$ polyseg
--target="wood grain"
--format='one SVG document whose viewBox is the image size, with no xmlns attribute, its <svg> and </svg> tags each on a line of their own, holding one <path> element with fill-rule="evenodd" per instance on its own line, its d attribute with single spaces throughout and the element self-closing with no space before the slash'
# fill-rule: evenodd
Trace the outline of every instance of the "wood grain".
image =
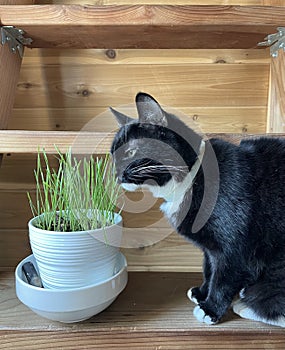
<svg viewBox="0 0 285 350">
<path fill-rule="evenodd" d="M 136 0 L 136 4 L 163 5 L 197 5 L 197 3 L 200 5 L 230 5 L 253 6 L 283 6 L 285 2 L 282 0 L 198 0 L 200 1 L 194 0 Z M 88 4 L 99 5 L 132 5 L 134 1 L 130 0 L 88 0 Z M 35 4 L 80 4 L 85 5 L 87 0 L 36 0 Z"/>
<path fill-rule="evenodd" d="M 255 334 L 238 332 L 224 332 L 210 333 L 206 330 L 202 331 L 198 334 L 190 330 L 187 332 L 173 332 L 169 331 L 165 332 L 147 332 L 143 333 L 131 330 L 131 331 L 114 333 L 96 332 L 92 331 L 86 332 L 34 332 L 12 331 L 0 332 L 0 339 L 6 350 L 11 350 L 52 349 L 70 350 L 75 348 L 78 349 L 113 349 L 150 350 L 158 349 L 165 350 L 183 350 L 187 349 L 191 350 L 210 349 L 233 349 L 237 350 L 244 349 L 262 349 L 266 348 L 284 350 L 284 342 L 281 333 L 277 333 L 259 332 Z"/>
<path fill-rule="evenodd" d="M 12 273 L 6 272 L 0 272 L 0 277 L 2 289 L 0 296 L 1 305 L 0 326 L 0 331 L 32 331 L 69 331 L 74 332 L 83 331 L 105 332 L 109 334 L 113 332 L 128 331 L 146 332 L 150 331 L 157 332 L 165 331 L 182 332 L 188 331 L 197 332 L 205 330 L 209 333 L 237 330 L 242 333 L 253 333 L 270 332 L 284 335 L 284 331 L 280 328 L 242 319 L 230 312 L 223 322 L 212 327 L 199 324 L 192 315 L 194 304 L 187 299 L 186 292 L 192 286 L 200 285 L 202 278 L 201 273 L 149 273 L 137 272 L 129 273 L 129 280 L 126 288 L 114 303 L 105 311 L 86 321 L 75 324 L 64 324 L 47 320 L 36 315 L 16 299 L 14 287 L 14 277 Z"/>
<path fill-rule="evenodd" d="M 198 66 L 194 65 L 128 65 L 118 66 L 114 65 L 56 65 L 48 65 L 43 67 L 35 66 L 23 66 L 17 86 L 15 108 L 63 108 L 68 107 L 72 108 L 109 107 L 107 106 L 119 107 L 123 105 L 133 105 L 135 95 L 140 91 L 144 91 L 153 95 L 161 104 L 176 108 L 187 107 L 267 107 L 267 101 L 269 74 L 269 64 L 252 65 L 242 64 L 203 64 Z"/>
<path fill-rule="evenodd" d="M 112 115 L 107 108 L 102 107 L 84 108 L 14 108 L 7 127 L 12 130 L 65 131 L 91 130 L 99 132 L 110 132 L 118 129 L 117 123 Z M 215 133 L 223 132 L 226 133 L 243 133 L 260 134 L 266 132 L 266 122 L 267 110 L 266 106 L 262 107 L 242 107 L 237 108 L 233 107 L 190 107 L 172 108 L 164 106 L 165 110 L 169 110 L 176 115 L 190 127 L 198 132 Z M 136 107 L 131 105 L 128 107 L 118 107 L 121 112 L 137 117 Z"/>
<path fill-rule="evenodd" d="M 89 132 L 85 131 L 81 132 L 56 131 L 36 131 L 14 130 L 0 130 L 0 153 L 37 153 L 39 149 L 44 148 L 46 152 L 52 154 L 56 153 L 55 148 L 55 144 L 62 152 L 66 152 L 68 148 L 72 146 L 73 152 L 79 154 L 103 154 L 109 152 L 112 141 L 114 137 L 114 133 L 100 132 Z M 239 143 L 242 138 L 247 137 L 256 137 L 259 135 L 237 134 L 218 134 L 211 133 L 204 136 L 207 137 L 221 137 L 230 142 Z M 273 137 L 279 137 L 285 134 L 272 134 Z"/>
<path fill-rule="evenodd" d="M 11 53 L 8 43 L 4 45 L 0 45 L 0 75 L 1 79 L 0 100 L 0 129 L 6 129 L 8 125 L 9 118 L 12 112 L 13 105 L 16 92 L 16 86 L 18 79 L 22 60 L 20 55 Z M 0 167 L 2 160 L 2 155 L 0 152 Z"/>
<path fill-rule="evenodd" d="M 0 129 L 6 129 L 8 125 L 8 121 L 11 114 L 14 102 L 16 91 L 16 85 L 18 80 L 22 59 L 18 53 L 12 53 L 7 43 L 4 45 L 0 45 L 0 75 L 1 79 L 0 98 Z M 1 151 L 0 154 L 0 165 L 1 167 L 2 158 Z"/>
<path fill-rule="evenodd" d="M 26 50 L 25 56 L 17 91 L 16 106 L 9 128 L 16 129 L 45 130 L 80 130 L 85 124 L 96 116 L 96 131 L 110 131 L 117 127 L 113 117 L 110 113 L 101 114 L 110 105 L 119 107 L 130 104 L 130 112 L 136 115 L 136 111 L 132 109 L 134 97 L 137 91 L 142 90 L 155 93 L 156 98 L 165 104 L 167 109 L 174 104 L 182 113 L 182 118 L 189 123 L 194 117 L 196 126 L 206 132 L 245 132 L 256 133 L 265 132 L 269 66 L 269 57 L 265 50 L 161 50 L 158 57 L 156 50 L 110 50 L 114 58 L 110 59 L 106 50 Z M 204 106 L 209 102 L 217 106 Z M 240 91 L 246 92 L 240 97 Z M 189 120 L 184 114 L 191 116 Z M 260 97 L 256 100 L 257 93 Z M 246 106 L 243 105 L 247 98 Z"/>
<path fill-rule="evenodd" d="M 265 348 L 284 349 L 285 342 L 283 329 L 241 319 L 229 311 L 222 323 L 214 326 L 201 325 L 194 318 L 192 314 L 194 305 L 186 298 L 186 292 L 190 286 L 201 284 L 201 278 L 200 274 L 170 273 L 129 273 L 129 281 L 127 287 L 114 303 L 105 311 L 89 320 L 75 324 L 63 324 L 43 319 L 33 313 L 17 300 L 15 295 L 13 274 L 7 273 L 0 274 L 1 287 L 0 302 L 1 306 L 0 325 L 0 338 L 1 344 L 6 350 L 31 349 L 62 349 L 66 350 L 91 348 L 98 349 L 182 349 L 220 349 L 224 348 L 233 349 L 258 349 Z"/>
<path fill-rule="evenodd" d="M 18 81 L 21 64 L 21 60 L 20 55 L 14 54 L 10 51 L 9 47 L 6 43 L 5 45 L 0 45 L 0 74 L 1 78 L 0 101 L 0 129 L 5 129 L 8 123 L 9 117 L 12 111 L 16 90 L 17 81 Z"/>
<path fill-rule="evenodd" d="M 95 153 L 102 154 L 108 152 L 114 135 L 109 133 L 79 132 L 36 131 L 0 130 L 0 153 L 37 153 L 38 149 L 42 149 L 44 148 L 47 153 L 56 153 L 56 145 L 62 152 L 66 152 L 71 145 L 75 153 L 82 154 L 90 154 Z"/>
<path fill-rule="evenodd" d="M 35 0 L 0 0 L 0 5 L 31 5 L 35 3 L 37 1 Z"/>
<path fill-rule="evenodd" d="M 172 233 L 161 241 L 148 247 L 142 248 L 121 248 L 128 261 L 128 270 L 130 271 L 183 272 L 202 272 L 202 255 L 200 251 L 176 233 Z M 19 229 L 11 228 L 13 229 L 0 229 L 0 270 L 4 271 L 13 271 L 20 260 L 31 254 L 31 251 L 28 236 L 27 228 Z M 157 229 L 144 228 L 140 229 L 140 234 L 149 236 L 157 234 L 156 230 L 160 233 L 166 229 L 162 227 Z M 27 213 L 27 219 L 20 225 L 27 226 L 27 222 L 31 215 Z M 144 217 L 148 220 L 148 213 Z M 124 223 L 129 224 L 124 218 Z M 0 194 L 1 199 L 4 197 Z M 14 226 L 18 226 L 15 222 Z"/>
<path fill-rule="evenodd" d="M 268 115 L 267 120 L 268 124 L 267 128 L 268 132 L 283 132 L 285 129 L 285 68 L 285 53 L 283 50 L 279 50 L 278 57 L 272 58 L 271 65 L 270 79 L 269 90 Z"/>
<path fill-rule="evenodd" d="M 67 49 L 26 49 L 22 65 L 42 66 L 42 70 L 47 65 L 69 65 L 73 66 L 77 64 L 82 65 L 118 65 L 125 64 L 132 65 L 165 64 L 169 65 L 204 64 L 255 64 L 270 64 L 270 57 L 269 50 L 244 49 L 242 50 L 237 49 L 233 50 L 198 49 L 194 50 L 190 49 L 160 49 L 160 51 L 148 49 L 113 49 L 109 50 L 99 49 Z"/>
<path fill-rule="evenodd" d="M 34 40 L 31 47 L 103 48 L 218 48 L 253 48 L 269 34 L 275 32 L 276 28 L 284 24 L 285 12 L 285 7 L 209 6 L 173 6 L 151 5 L 91 6 L 69 5 L 50 5 L 32 6 L 0 6 L 1 21 L 3 25 L 13 25 L 21 28 Z M 46 36 L 46 25 L 49 29 Z"/>
</svg>

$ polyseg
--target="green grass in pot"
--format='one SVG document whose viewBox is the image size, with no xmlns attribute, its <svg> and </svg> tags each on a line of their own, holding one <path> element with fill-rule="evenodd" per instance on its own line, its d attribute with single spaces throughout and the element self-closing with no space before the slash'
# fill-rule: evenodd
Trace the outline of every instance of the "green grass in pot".
<svg viewBox="0 0 285 350">
<path fill-rule="evenodd" d="M 67 232 L 92 230 L 105 227 L 114 224 L 114 220 L 117 201 L 120 195 L 120 191 L 115 174 L 114 170 L 110 163 L 109 154 L 102 158 L 85 157 L 80 160 L 73 156 L 70 149 L 64 156 L 58 149 L 58 167 L 53 169 L 50 165 L 49 159 L 45 151 L 38 152 L 37 167 L 34 172 L 36 184 L 35 194 L 34 199 L 28 192 L 28 198 L 33 216 L 37 218 L 35 226 L 45 230 Z"/>
</svg>

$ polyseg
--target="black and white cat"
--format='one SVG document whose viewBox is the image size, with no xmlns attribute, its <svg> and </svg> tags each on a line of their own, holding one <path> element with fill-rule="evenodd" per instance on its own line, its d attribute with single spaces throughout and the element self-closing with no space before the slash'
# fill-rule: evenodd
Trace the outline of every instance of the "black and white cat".
<svg viewBox="0 0 285 350">
<path fill-rule="evenodd" d="M 201 248 L 204 254 L 204 283 L 199 287 L 190 288 L 187 296 L 197 305 L 194 310 L 194 315 L 199 321 L 209 324 L 215 324 L 223 317 L 239 292 L 241 298 L 233 304 L 233 310 L 242 317 L 285 327 L 285 161 L 285 141 L 277 138 L 264 138 L 245 140 L 238 146 L 219 139 L 204 140 L 175 116 L 164 111 L 154 98 L 144 93 L 140 93 L 135 97 L 139 118 L 133 119 L 111 108 L 121 126 L 114 139 L 111 149 L 119 181 L 126 190 L 133 191 L 141 187 L 147 188 L 156 196 L 164 199 L 161 209 L 177 232 L 185 237 Z"/>
</svg>

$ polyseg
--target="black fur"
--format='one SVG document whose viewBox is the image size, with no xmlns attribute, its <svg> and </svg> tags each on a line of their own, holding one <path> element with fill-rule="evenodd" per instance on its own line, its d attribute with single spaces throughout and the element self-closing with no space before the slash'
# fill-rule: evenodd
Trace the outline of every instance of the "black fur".
<svg viewBox="0 0 285 350">
<path fill-rule="evenodd" d="M 210 317 L 213 323 L 218 322 L 226 312 L 235 296 L 241 289 L 245 288 L 243 301 L 260 317 L 266 320 L 274 320 L 285 316 L 285 165 L 285 141 L 277 138 L 260 138 L 243 141 L 237 146 L 215 138 L 206 142 L 206 149 L 202 165 L 196 177 L 191 190 L 187 192 L 180 211 L 188 214 L 174 227 L 178 232 L 199 247 L 204 253 L 204 281 L 202 285 L 193 289 L 192 294 L 197 300 L 201 309 Z M 141 140 L 135 162 L 155 158 L 159 152 L 160 163 L 182 168 L 183 164 L 167 154 L 163 154 L 163 149 L 154 150 L 148 145 L 144 146 L 143 140 L 150 139 L 159 140 L 173 148 L 180 154 L 188 169 L 180 172 L 177 180 L 181 182 L 196 160 L 201 138 L 175 117 L 163 111 L 168 126 L 156 125 L 134 121 L 122 127 L 114 139 L 111 151 L 114 157 L 118 174 L 122 182 L 133 182 L 132 178 L 125 171 L 135 165 L 127 159 L 123 160 L 126 144 L 131 140 Z M 192 233 L 194 221 L 201 206 L 205 191 L 219 191 L 211 214 L 205 225 L 198 232 Z M 154 173 L 149 178 L 150 171 L 142 175 L 141 184 L 149 179 L 156 180 L 161 187 L 173 176 L 173 171 L 164 171 L 162 175 Z M 213 150 L 217 161 L 219 177 L 213 175 L 206 186 L 205 170 L 211 175 L 211 159 Z M 144 99 L 153 99 L 144 93 Z"/>
</svg>

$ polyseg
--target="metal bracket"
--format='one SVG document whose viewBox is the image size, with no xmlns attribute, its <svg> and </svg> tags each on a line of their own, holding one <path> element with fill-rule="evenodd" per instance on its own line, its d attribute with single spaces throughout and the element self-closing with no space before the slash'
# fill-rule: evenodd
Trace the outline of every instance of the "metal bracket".
<svg viewBox="0 0 285 350">
<path fill-rule="evenodd" d="M 258 46 L 270 46 L 270 53 L 272 57 L 276 57 L 278 56 L 278 52 L 281 48 L 282 49 L 285 51 L 285 27 L 277 27 L 278 33 L 268 35 L 265 39 L 267 41 L 265 41 L 258 43 Z"/>
<path fill-rule="evenodd" d="M 23 57 L 24 50 L 24 46 L 26 45 L 30 45 L 31 44 L 33 40 L 30 38 L 25 38 L 24 36 L 25 32 L 21 29 L 11 26 L 4 26 L 0 28 L 1 32 L 1 44 L 3 45 L 7 42 L 9 46 L 11 51 L 12 52 L 16 54 L 18 52 L 21 58 L 22 57 Z"/>
</svg>

